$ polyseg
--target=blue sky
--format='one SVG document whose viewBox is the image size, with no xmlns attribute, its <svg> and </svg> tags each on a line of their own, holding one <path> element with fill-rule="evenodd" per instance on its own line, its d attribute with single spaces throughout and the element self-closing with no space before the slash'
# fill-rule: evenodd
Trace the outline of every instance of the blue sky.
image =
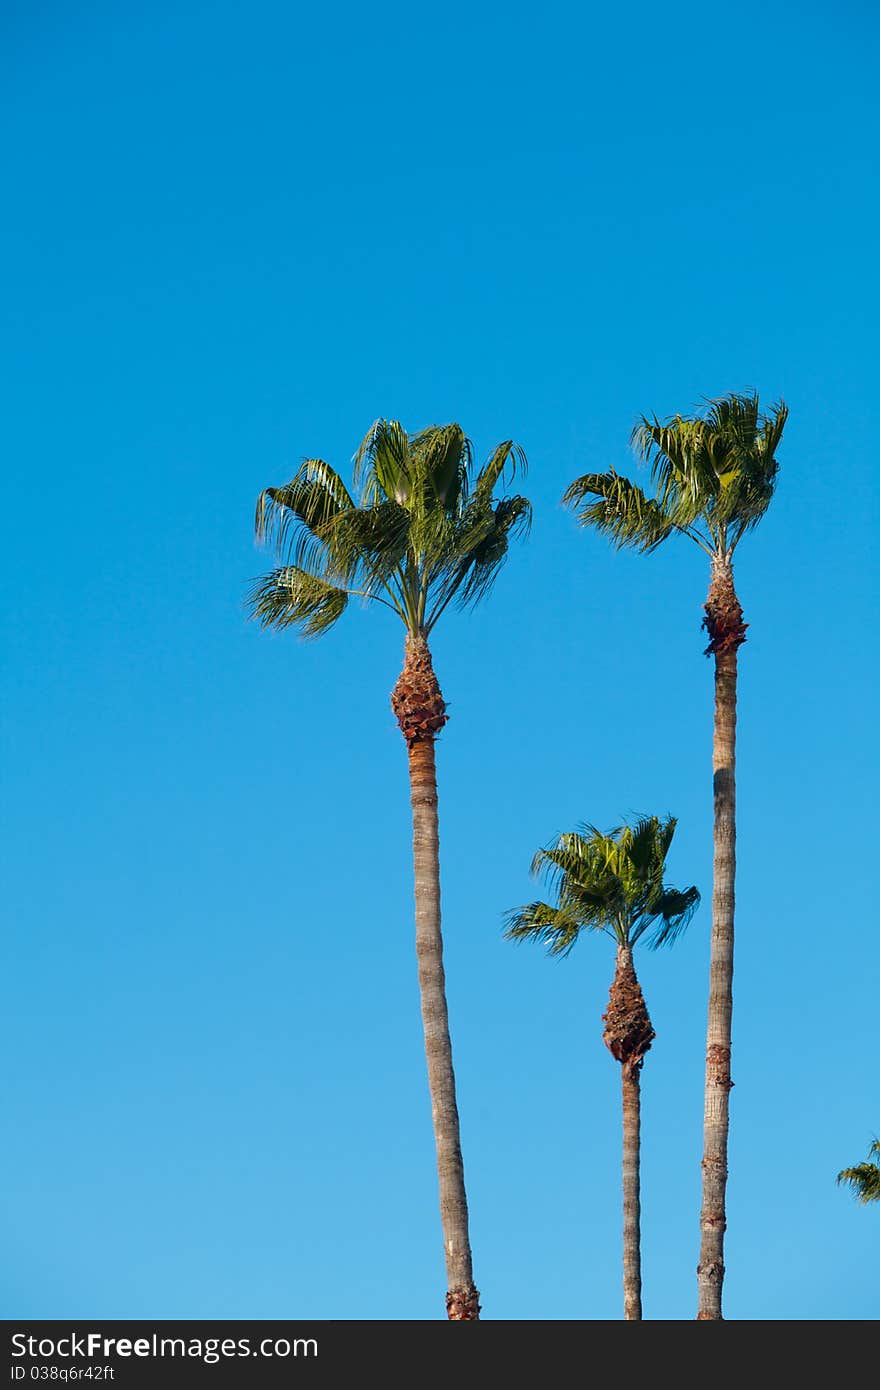
<svg viewBox="0 0 880 1390">
<path fill-rule="evenodd" d="M 282 4 L 8 5 L 2 22 L 5 517 L 3 782 L 3 1257 L 0 1310 L 6 1318 L 428 1318 L 441 1315 L 444 1277 L 414 962 L 406 757 L 388 706 L 403 643 L 391 614 L 354 611 L 319 644 L 262 634 L 243 620 L 243 592 L 268 561 L 252 547 L 255 494 L 316 453 L 343 468 L 374 417 L 461 422 L 481 455 L 509 436 L 528 450 L 535 525 L 480 612 L 446 616 L 433 647 L 452 718 L 438 746 L 447 970 L 477 1277 L 489 1319 L 614 1318 L 620 1316 L 619 1073 L 600 1041 L 613 949 L 597 937 L 560 964 L 501 941 L 501 913 L 530 896 L 534 848 L 585 819 L 609 826 L 631 810 L 679 815 L 670 878 L 702 887 L 706 904 L 675 951 L 640 959 L 657 1039 L 643 1071 L 644 1315 L 694 1317 L 711 861 L 711 671 L 699 626 L 707 578 L 704 556 L 684 542 L 647 558 L 614 554 L 558 506 L 565 484 L 587 469 L 631 466 L 627 434 L 638 411 L 669 413 L 743 386 L 790 404 L 777 500 L 740 553 L 737 578 L 750 635 L 740 659 L 739 864 L 727 1315 L 732 1318 L 872 1318 L 877 1219 L 833 1184 L 880 1128 L 876 1083 L 877 940 L 870 897 L 875 792 L 876 282 L 876 13 L 865 2 L 656 6 L 340 5 L 304 14 Z"/>
</svg>

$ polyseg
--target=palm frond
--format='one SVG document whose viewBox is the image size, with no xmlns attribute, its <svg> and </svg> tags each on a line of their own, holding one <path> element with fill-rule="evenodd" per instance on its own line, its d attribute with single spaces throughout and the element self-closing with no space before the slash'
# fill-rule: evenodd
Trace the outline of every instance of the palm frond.
<svg viewBox="0 0 880 1390">
<path fill-rule="evenodd" d="M 405 507 L 396 502 L 383 499 L 368 506 L 359 507 L 340 513 L 325 531 L 328 565 L 340 581 L 357 582 L 370 591 L 385 584 L 405 563 L 411 543 L 411 515 Z"/>
<path fill-rule="evenodd" d="M 667 852 L 672 840 L 677 822 L 673 816 L 662 822 L 655 816 L 639 816 L 632 825 L 624 828 L 620 836 L 626 855 L 636 874 L 645 879 L 661 879 Z"/>
<path fill-rule="evenodd" d="M 465 551 L 458 570 L 464 577 L 457 593 L 456 603 L 464 609 L 481 601 L 490 591 L 507 555 L 510 541 L 516 534 L 528 534 L 531 525 L 532 509 L 528 500 L 520 496 L 501 499 L 491 510 L 491 514 L 486 523 L 485 532 L 479 540 L 475 537 L 472 544 L 462 537 L 457 537 L 458 549 Z"/>
<path fill-rule="evenodd" d="M 354 459 L 354 484 L 362 488 L 364 501 L 370 505 L 383 497 L 403 505 L 408 504 L 412 489 L 412 460 L 409 437 L 399 421 L 380 419 L 373 424 L 356 452 Z"/>
<path fill-rule="evenodd" d="M 536 901 L 506 914 L 505 939 L 519 941 L 529 939 L 546 946 L 549 955 L 558 956 L 567 954 L 576 942 L 581 926 L 577 916 L 564 906 L 553 906 L 541 901 Z"/>
<path fill-rule="evenodd" d="M 510 439 L 497 446 L 478 476 L 476 486 L 478 491 L 484 496 L 490 497 L 499 481 L 508 484 L 513 482 L 518 471 L 525 476 L 528 468 L 527 457 L 523 448 Z"/>
<path fill-rule="evenodd" d="M 837 1185 L 847 1185 L 859 1202 L 865 1204 L 880 1200 L 880 1166 L 869 1161 L 842 1170 L 837 1177 Z M 880 1159 L 880 1140 L 874 1138 L 869 1150 L 869 1157 Z"/>
<path fill-rule="evenodd" d="M 579 523 L 584 526 L 592 526 L 609 537 L 616 548 L 633 547 L 645 553 L 655 550 L 674 530 L 675 524 L 655 499 L 648 498 L 641 488 L 612 469 L 605 473 L 586 474 L 571 483 L 563 495 L 563 502 L 574 510 Z M 589 497 L 595 497 L 596 501 L 587 503 Z"/>
<path fill-rule="evenodd" d="M 859 1202 L 866 1204 L 880 1199 L 880 1167 L 867 1163 L 863 1163 L 852 1168 L 844 1169 L 838 1176 L 837 1183 L 849 1186 Z"/>
<path fill-rule="evenodd" d="M 283 566 L 255 581 L 246 601 L 250 616 L 264 628 L 284 629 L 297 626 L 307 638 L 322 635 L 339 619 L 347 606 L 348 593 L 319 577 L 292 566 Z"/>
<path fill-rule="evenodd" d="M 314 537 L 320 537 L 328 526 L 339 514 L 354 508 L 353 501 L 339 476 L 330 465 L 319 459 L 308 459 L 303 461 L 293 479 L 283 487 L 268 487 L 258 496 L 255 519 L 255 532 L 258 543 L 271 545 L 279 556 L 284 556 L 291 540 L 304 530 Z"/>
<path fill-rule="evenodd" d="M 650 935 L 648 943 L 653 950 L 666 945 L 672 945 L 689 924 L 700 903 L 700 895 L 695 886 L 684 890 L 665 888 L 653 905 L 655 926 Z"/>
<path fill-rule="evenodd" d="M 410 446 L 422 479 L 430 488 L 431 500 L 439 502 L 448 516 L 455 516 L 467 500 L 473 459 L 472 444 L 459 425 L 454 423 L 444 426 L 432 426 L 411 437 Z"/>
<path fill-rule="evenodd" d="M 567 900 L 578 903 L 583 911 L 585 922 L 601 926 L 618 912 L 623 904 L 623 887 L 618 872 L 618 846 L 613 834 L 604 834 L 591 827 L 585 827 L 583 832 L 570 832 L 560 835 L 555 845 L 539 850 L 532 860 L 532 874 L 543 875 L 547 883 L 555 888 L 560 901 Z"/>
<path fill-rule="evenodd" d="M 678 416 L 666 422 L 642 416 L 636 423 L 631 435 L 631 444 L 638 457 L 649 466 L 658 504 L 675 527 L 686 529 L 703 516 L 719 490 L 718 472 L 713 465 L 703 421 Z"/>
<path fill-rule="evenodd" d="M 527 534 L 531 523 L 531 504 L 523 496 L 504 498 L 493 505 L 492 499 L 476 489 L 459 518 L 450 528 L 444 544 L 439 544 L 430 552 L 432 563 L 430 581 L 432 602 L 426 620 L 426 631 L 430 631 L 446 607 L 453 601 L 461 609 L 474 606 L 489 594 L 507 556 L 510 540 L 518 534 Z"/>
<path fill-rule="evenodd" d="M 760 521 L 772 500 L 778 477 L 779 466 L 776 455 L 789 413 L 784 401 L 777 402 L 767 416 L 759 414 L 756 395 L 743 409 L 744 420 L 734 414 L 728 427 L 733 441 L 731 452 L 736 462 L 735 483 L 731 488 L 730 507 L 733 535 L 731 549 Z"/>
</svg>

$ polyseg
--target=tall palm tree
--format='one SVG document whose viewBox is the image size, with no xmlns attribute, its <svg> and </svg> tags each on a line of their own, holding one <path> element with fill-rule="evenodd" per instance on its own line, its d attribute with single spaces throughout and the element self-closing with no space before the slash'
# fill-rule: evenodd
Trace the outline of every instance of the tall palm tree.
<svg viewBox="0 0 880 1390">
<path fill-rule="evenodd" d="M 569 953 L 583 929 L 607 933 L 616 943 L 616 967 L 605 1015 L 603 1040 L 621 1066 L 623 1122 L 623 1256 L 624 1318 L 641 1320 L 640 1189 L 640 1071 L 655 1035 L 633 964 L 633 946 L 648 933 L 651 947 L 671 943 L 688 922 L 700 899 L 695 886 L 681 892 L 664 884 L 665 862 L 677 822 L 672 816 L 662 823 L 655 815 L 604 833 L 589 824 L 580 832 L 563 834 L 552 848 L 537 851 L 531 872 L 544 875 L 556 892 L 556 905 L 537 900 L 509 915 L 506 936 L 511 939 L 531 938 L 545 944 L 552 956 Z"/>
<path fill-rule="evenodd" d="M 249 599 L 252 616 L 265 627 L 297 629 L 307 637 L 323 634 L 341 617 L 352 595 L 381 605 L 395 613 L 405 628 L 404 663 L 390 700 L 408 751 L 412 809 L 416 939 L 421 1006 L 436 1148 L 447 1276 L 446 1312 L 451 1320 L 478 1320 L 480 1304 L 474 1280 L 442 952 L 435 740 L 447 721 L 446 707 L 432 663 L 428 637 L 448 606 L 469 607 L 487 594 L 504 560 L 512 534 L 529 526 L 531 505 L 521 496 L 494 497 L 496 487 L 526 464 L 522 450 L 510 440 L 498 445 L 481 471 L 474 467 L 472 446 L 459 425 L 433 426 L 410 436 L 397 421 L 378 420 L 367 434 L 355 457 L 355 498 L 329 463 L 307 459 L 287 485 L 264 490 L 257 502 L 256 533 L 260 541 L 272 543 L 283 563 L 255 584 Z"/>
<path fill-rule="evenodd" d="M 837 1183 L 848 1185 L 861 1203 L 866 1204 L 880 1200 L 880 1165 L 868 1161 L 843 1170 L 837 1176 Z M 869 1151 L 869 1155 L 880 1160 L 880 1140 L 874 1138 Z"/>
<path fill-rule="evenodd" d="M 722 1319 L 731 1047 L 736 830 L 735 823 L 735 748 L 738 648 L 745 640 L 746 625 L 734 585 L 733 556 L 742 538 L 760 521 L 772 498 L 778 470 L 776 454 L 789 411 L 782 401 L 762 415 L 757 395 L 733 393 L 708 403 L 704 414 L 688 418 L 678 415 L 665 422 L 641 416 L 633 431 L 632 442 L 638 455 L 651 466 L 653 497 L 615 471 L 582 475 L 567 489 L 564 500 L 576 509 L 580 521 L 610 536 L 614 543 L 650 553 L 673 534 L 687 536 L 710 559 L 710 582 L 703 623 L 710 639 L 706 653 L 715 659 L 714 788 L 714 862 L 702 1173 L 701 1247 L 698 1271 L 698 1319 Z"/>
</svg>

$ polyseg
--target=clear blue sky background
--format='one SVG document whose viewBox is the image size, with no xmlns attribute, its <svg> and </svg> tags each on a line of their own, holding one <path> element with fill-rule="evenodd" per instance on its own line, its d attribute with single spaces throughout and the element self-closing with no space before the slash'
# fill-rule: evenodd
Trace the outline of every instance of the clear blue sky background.
<svg viewBox="0 0 880 1390">
<path fill-rule="evenodd" d="M 875 1317 L 877 1216 L 834 1187 L 838 1168 L 861 1160 L 880 1121 L 876 1082 L 876 731 L 874 722 L 876 482 L 877 12 L 865 2 L 593 5 L 298 6 L 160 3 L 7 5 L 3 16 L 5 603 L 2 1255 L 0 1310 L 7 1317 L 441 1317 L 444 1276 L 414 963 L 406 759 L 388 704 L 403 640 L 391 614 L 354 611 L 320 644 L 262 634 L 242 616 L 246 584 L 268 564 L 251 541 L 255 494 L 316 453 L 343 467 L 375 416 L 463 424 L 481 454 L 510 435 L 528 449 L 535 524 L 482 611 L 444 620 L 434 650 L 452 718 L 439 747 L 448 976 L 478 1279 L 488 1319 L 616 1318 L 620 1315 L 619 1074 L 600 1041 L 614 952 L 600 936 L 560 963 L 501 941 L 501 912 L 529 897 L 533 849 L 584 818 L 610 825 L 632 809 L 680 816 L 669 875 L 702 888 L 707 902 L 676 951 L 640 961 L 658 1038 L 643 1071 L 645 1316 L 691 1319 L 695 1303 L 711 853 L 711 670 L 699 625 L 707 578 L 704 556 L 684 543 L 642 560 L 578 531 L 558 499 L 576 473 L 631 462 L 626 439 L 636 412 L 687 410 L 703 396 L 751 386 L 791 404 L 777 500 L 737 566 L 750 637 L 741 658 L 740 860 L 727 1314 L 734 1319 Z"/>
</svg>

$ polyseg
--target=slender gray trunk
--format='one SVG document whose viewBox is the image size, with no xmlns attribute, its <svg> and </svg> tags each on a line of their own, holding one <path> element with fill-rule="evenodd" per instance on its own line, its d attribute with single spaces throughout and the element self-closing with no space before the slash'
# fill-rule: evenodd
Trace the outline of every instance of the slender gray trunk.
<svg viewBox="0 0 880 1390">
<path fill-rule="evenodd" d="M 621 1066 L 623 1114 L 623 1226 L 624 1320 L 642 1320 L 640 1234 L 640 1067 Z"/>
<path fill-rule="evenodd" d="M 720 557 L 713 564 L 706 623 L 715 660 L 715 714 L 713 752 L 714 800 L 714 846 L 712 920 L 704 1109 L 704 1135 L 702 1173 L 701 1244 L 698 1271 L 698 1320 L 722 1320 L 722 1291 L 725 1272 L 724 1245 L 728 1167 L 729 1098 L 731 1075 L 736 844 L 735 754 L 738 646 L 745 640 L 742 613 L 734 589 L 732 567 L 728 558 Z"/>
<path fill-rule="evenodd" d="M 436 729 L 445 722 L 445 709 L 424 639 L 408 639 L 405 665 L 392 700 L 408 746 L 412 812 L 416 941 L 421 1007 L 437 1159 L 440 1205 L 447 1275 L 446 1313 L 450 1320 L 479 1320 L 480 1303 L 473 1279 L 467 1203 L 446 996 L 441 925 L 438 808 L 434 739 Z"/>
</svg>

